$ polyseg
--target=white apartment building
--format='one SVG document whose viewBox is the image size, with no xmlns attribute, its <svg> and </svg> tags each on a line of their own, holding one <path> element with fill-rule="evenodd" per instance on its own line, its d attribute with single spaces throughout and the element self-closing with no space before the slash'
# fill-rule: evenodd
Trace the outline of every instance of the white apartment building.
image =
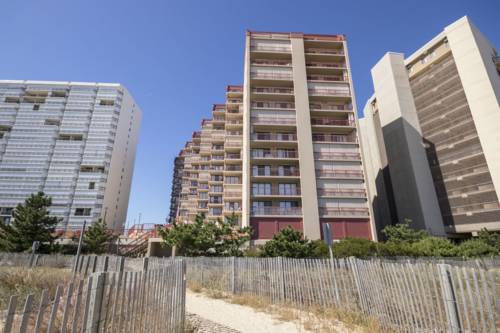
<svg viewBox="0 0 500 333">
<path fill-rule="evenodd" d="M 142 112 L 125 87 L 119 84 L 97 83 L 0 80 L 0 217 L 4 223 L 9 223 L 13 208 L 32 194 L 41 191 L 52 198 L 51 214 L 62 219 L 58 229 L 71 229 L 80 228 L 83 222 L 92 223 L 103 217 L 109 227 L 118 231 L 123 228 L 126 220 L 130 189 Z"/>
</svg>

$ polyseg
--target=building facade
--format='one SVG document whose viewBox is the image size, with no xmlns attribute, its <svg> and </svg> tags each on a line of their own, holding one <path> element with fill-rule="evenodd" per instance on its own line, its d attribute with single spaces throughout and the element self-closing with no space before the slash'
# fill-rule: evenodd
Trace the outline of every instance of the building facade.
<svg viewBox="0 0 500 333">
<path fill-rule="evenodd" d="M 140 123 L 142 112 L 124 86 L 119 84 L 30 81 L 0 81 L 0 202 L 0 211 L 3 222 L 8 223 L 11 218 L 12 209 L 32 194 L 41 191 L 52 197 L 51 215 L 62 218 L 58 229 L 71 229 L 80 228 L 84 221 L 92 223 L 102 217 L 110 228 L 118 231 L 123 229 L 126 217 Z"/>
<path fill-rule="evenodd" d="M 475 233 L 483 228 L 500 231 L 500 64 L 497 52 L 494 48 L 468 18 L 464 17 L 448 26 L 437 36 L 405 60 L 403 54 L 387 53 L 372 70 L 375 94 L 367 103 L 365 109 L 365 118 L 361 119 L 366 161 L 370 158 L 372 163 L 367 173 L 371 200 L 376 210 L 382 212 L 390 211 L 399 220 L 410 218 L 415 226 L 439 235 L 461 236 Z"/>
<path fill-rule="evenodd" d="M 207 217 L 216 218 L 234 212 L 238 214 L 241 226 L 251 226 L 256 239 L 270 239 L 278 231 L 289 225 L 311 239 L 321 239 L 322 223 L 329 223 L 335 239 L 352 236 L 376 239 L 372 224 L 366 191 L 360 145 L 357 130 L 357 117 L 346 42 L 343 35 L 310 35 L 299 33 L 275 33 L 247 32 L 245 49 L 244 84 L 233 93 L 229 87 L 226 105 L 215 106 L 212 119 L 203 121 L 201 131 L 195 134 L 187 146 L 196 156 L 185 155 L 184 174 L 196 159 L 200 159 L 198 175 L 184 180 L 179 208 L 179 217 L 190 220 L 201 211 L 199 191 L 203 187 L 208 187 Z M 201 183 L 201 166 L 208 161 L 211 174 L 204 177 L 219 184 Z M 220 168 L 224 173 L 219 178 L 212 174 Z M 211 200 L 225 204 L 219 210 Z M 203 145 L 213 151 L 201 154 Z M 224 140 L 213 141 L 217 135 L 225 136 Z M 227 112 L 232 107 L 239 110 L 233 114 Z M 198 206 L 193 201 L 194 195 L 198 195 Z M 229 117 L 236 117 L 232 124 Z M 204 137 L 210 137 L 205 144 Z M 225 152 L 219 154 L 217 148 Z"/>
</svg>

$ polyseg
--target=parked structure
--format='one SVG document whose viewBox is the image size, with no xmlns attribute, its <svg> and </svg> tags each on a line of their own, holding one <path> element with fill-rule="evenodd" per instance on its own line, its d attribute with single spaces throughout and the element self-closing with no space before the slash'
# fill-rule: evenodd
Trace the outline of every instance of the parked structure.
<svg viewBox="0 0 500 333">
<path fill-rule="evenodd" d="M 366 195 L 363 168 L 357 132 L 357 117 L 345 38 L 341 35 L 310 35 L 298 33 L 272 33 L 248 32 L 246 38 L 244 81 L 243 87 L 228 86 L 226 104 L 214 106 L 212 119 L 203 121 L 201 131 L 195 133 L 185 147 L 184 175 L 178 214 L 180 220 L 191 221 L 197 213 L 205 213 L 210 219 L 236 214 L 242 226 L 251 226 L 257 239 L 269 239 L 279 230 L 289 226 L 301 231 L 310 239 L 321 239 L 321 223 L 330 223 L 336 239 L 351 236 L 374 238 Z"/>
<path fill-rule="evenodd" d="M 487 228 L 491 230 L 500 230 L 500 63 L 497 52 L 468 18 L 464 17 L 448 26 L 437 36 L 409 57 L 396 53 L 387 53 L 372 69 L 375 94 L 367 103 L 364 110 L 365 118 L 360 121 L 367 170 L 370 198 L 379 226 L 385 221 L 411 219 L 415 227 L 429 230 L 432 234 L 466 235 Z"/>
<path fill-rule="evenodd" d="M 117 84 L 69 82 L 17 81 L 0 81 L 0 202 L 1 220 L 6 224 L 10 221 L 13 208 L 24 201 L 30 194 L 42 191 L 52 197 L 51 214 L 62 218 L 60 229 L 80 228 L 85 219 L 90 224 L 103 217 L 110 229 L 123 230 L 126 217 L 137 142 L 142 112 L 124 86 Z"/>
</svg>

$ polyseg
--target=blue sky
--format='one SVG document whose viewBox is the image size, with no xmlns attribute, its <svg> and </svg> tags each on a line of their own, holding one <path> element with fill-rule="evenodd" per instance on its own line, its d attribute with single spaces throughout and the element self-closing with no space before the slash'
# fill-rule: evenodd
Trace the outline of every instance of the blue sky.
<svg viewBox="0 0 500 333">
<path fill-rule="evenodd" d="M 67 81 L 117 82 L 126 85 L 144 112 L 130 201 L 128 221 L 131 225 L 141 212 L 143 223 L 162 223 L 168 213 L 173 159 L 185 142 L 199 126 L 201 118 L 210 116 L 211 104 L 223 102 L 225 85 L 242 83 L 244 35 L 245 29 L 265 31 L 288 31 L 347 35 L 358 109 L 372 93 L 370 69 L 386 51 L 395 51 L 409 54 L 442 30 L 444 26 L 467 14 L 495 46 L 500 49 L 500 4 L 499 0 L 377 1 L 257 0 L 249 1 L 195 0 L 135 0 L 34 0 L 28 1 L 0 0 L 0 79 L 62 80 Z"/>
</svg>

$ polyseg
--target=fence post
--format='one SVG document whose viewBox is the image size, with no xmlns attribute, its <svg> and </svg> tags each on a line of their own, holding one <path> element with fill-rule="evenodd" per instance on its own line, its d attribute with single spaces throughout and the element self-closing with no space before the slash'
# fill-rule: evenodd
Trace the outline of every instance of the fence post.
<svg viewBox="0 0 500 333">
<path fill-rule="evenodd" d="M 284 303 L 286 298 L 285 289 L 285 271 L 284 258 L 282 257 L 278 257 L 279 261 L 279 266 L 281 274 L 280 289 L 281 299 Z"/>
<path fill-rule="evenodd" d="M 104 292 L 104 288 L 106 273 L 102 272 L 100 273 L 96 273 L 96 277 L 92 279 L 92 285 L 90 291 L 90 298 L 89 311 L 86 326 L 85 333 L 97 333 L 99 330 L 100 317 L 103 300 Z"/>
<path fill-rule="evenodd" d="M 455 293 L 453 287 L 452 279 L 450 271 L 450 264 L 438 264 L 440 275 L 441 284 L 442 290 L 442 294 L 446 312 L 449 329 L 450 332 L 456 333 L 461 332 L 456 298 Z"/>
<path fill-rule="evenodd" d="M 143 264 L 142 271 L 147 271 L 148 269 L 149 261 L 149 257 L 144 257 L 143 260 Z"/>
<path fill-rule="evenodd" d="M 231 257 L 232 266 L 231 279 L 231 292 L 234 296 L 236 289 L 236 267 L 235 256 Z"/>
</svg>

